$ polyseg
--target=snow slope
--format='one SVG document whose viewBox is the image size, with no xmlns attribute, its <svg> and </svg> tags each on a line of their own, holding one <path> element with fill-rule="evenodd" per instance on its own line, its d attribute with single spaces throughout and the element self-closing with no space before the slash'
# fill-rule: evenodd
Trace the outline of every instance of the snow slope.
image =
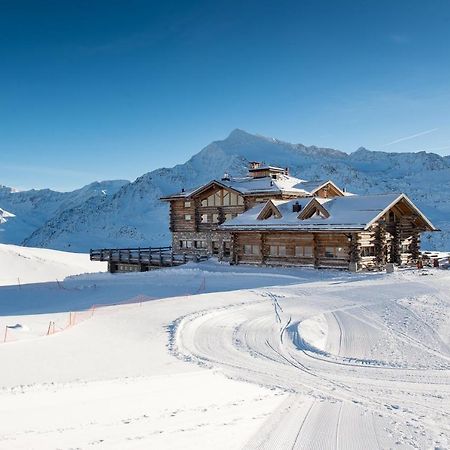
<svg viewBox="0 0 450 450">
<path fill-rule="evenodd" d="M 423 246 L 428 249 L 450 249 L 450 200 L 447 194 L 450 188 L 450 160 L 434 154 L 425 152 L 411 153 L 397 153 L 375 152 L 362 148 L 350 154 L 327 148 L 307 147 L 301 144 L 291 144 L 274 139 L 250 134 L 240 130 L 234 130 L 226 139 L 211 143 L 185 163 L 174 167 L 155 170 L 122 187 L 117 193 L 100 203 L 88 201 L 54 216 L 25 240 L 26 245 L 85 251 L 92 247 L 167 244 L 170 240 L 167 205 L 160 203 L 159 198 L 185 188 L 191 188 L 215 178 L 219 178 L 226 172 L 234 176 L 243 176 L 247 171 L 248 161 L 254 160 L 263 161 L 283 167 L 289 167 L 292 175 L 308 180 L 333 179 L 338 185 L 356 193 L 405 192 L 442 231 L 426 237 Z"/>
<path fill-rule="evenodd" d="M 450 441 L 449 408 L 450 398 L 450 300 L 448 296 L 449 270 L 401 271 L 394 274 L 353 274 L 330 270 L 263 268 L 225 265 L 209 262 L 138 274 L 88 274 L 71 277 L 62 282 L 0 287 L 0 331 L 10 324 L 7 343 L 0 343 L 0 420 L 0 448 L 15 449 L 97 448 L 102 449 L 172 448 L 261 449 L 286 448 L 349 449 L 372 448 L 448 448 Z M 49 322 L 55 322 L 57 333 L 46 336 Z M 78 311 L 73 325 L 67 328 L 70 311 Z M 314 322 L 320 324 L 320 333 L 313 334 Z M 92 304 L 103 305 L 125 303 L 88 309 Z"/>
<path fill-rule="evenodd" d="M 47 249 L 39 249 L 10 245 L 0 244 L 0 286 L 43 282 L 61 280 L 68 276 L 87 272 L 100 272 L 106 270 L 105 263 L 91 262 L 88 254 L 76 254 Z"/>
</svg>

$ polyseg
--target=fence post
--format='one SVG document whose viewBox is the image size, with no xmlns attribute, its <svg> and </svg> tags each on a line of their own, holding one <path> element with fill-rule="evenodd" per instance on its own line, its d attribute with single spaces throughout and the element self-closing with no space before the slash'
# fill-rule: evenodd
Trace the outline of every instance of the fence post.
<svg viewBox="0 0 450 450">
<path fill-rule="evenodd" d="M 8 326 L 5 326 L 5 330 L 3 343 L 4 342 L 6 342 L 7 338 L 8 330 Z"/>
</svg>

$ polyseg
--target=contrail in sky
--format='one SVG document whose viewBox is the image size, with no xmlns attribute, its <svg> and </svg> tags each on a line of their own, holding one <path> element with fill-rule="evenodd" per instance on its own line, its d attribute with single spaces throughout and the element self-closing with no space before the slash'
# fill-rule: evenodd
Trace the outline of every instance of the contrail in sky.
<svg viewBox="0 0 450 450">
<path fill-rule="evenodd" d="M 401 142 L 425 135 L 429 134 L 438 130 L 438 128 L 435 128 L 425 131 L 412 135 L 400 138 L 384 145 L 384 147 L 385 147 Z"/>
</svg>

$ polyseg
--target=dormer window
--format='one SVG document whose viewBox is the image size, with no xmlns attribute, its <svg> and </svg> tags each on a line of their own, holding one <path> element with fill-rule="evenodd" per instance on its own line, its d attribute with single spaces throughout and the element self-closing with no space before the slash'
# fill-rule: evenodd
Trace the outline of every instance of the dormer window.
<svg viewBox="0 0 450 450">
<path fill-rule="evenodd" d="M 299 219 L 304 220 L 314 218 L 319 218 L 325 219 L 329 217 L 330 215 L 323 205 L 315 198 L 314 198 L 305 206 L 298 216 Z"/>
<path fill-rule="evenodd" d="M 273 217 L 279 219 L 283 216 L 281 214 L 280 212 L 273 202 L 269 200 L 266 204 L 262 209 L 257 217 L 258 220 L 265 220 Z"/>
</svg>

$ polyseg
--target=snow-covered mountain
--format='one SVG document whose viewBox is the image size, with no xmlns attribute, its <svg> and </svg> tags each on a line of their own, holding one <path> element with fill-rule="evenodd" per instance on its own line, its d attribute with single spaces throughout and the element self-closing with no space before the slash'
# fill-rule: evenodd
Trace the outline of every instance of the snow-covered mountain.
<svg viewBox="0 0 450 450">
<path fill-rule="evenodd" d="M 0 185 L 0 208 L 11 215 L 2 214 L 3 219 L 0 223 L 0 243 L 20 244 L 35 231 L 43 226 L 52 218 L 61 214 L 66 210 L 76 207 L 89 201 L 101 202 L 106 198 L 113 195 L 129 181 L 119 180 L 95 182 L 71 192 L 58 192 L 48 189 L 38 190 L 20 191 Z"/>
<path fill-rule="evenodd" d="M 25 245 L 82 251 L 95 247 L 168 244 L 170 240 L 167 205 L 160 202 L 160 197 L 186 188 L 190 188 L 222 176 L 225 171 L 234 176 L 242 176 L 247 172 L 248 161 L 255 160 L 289 168 L 292 175 L 305 179 L 333 179 L 338 185 L 356 193 L 406 192 L 443 232 L 427 236 L 424 241 L 424 248 L 450 249 L 450 158 L 424 152 L 408 153 L 396 153 L 376 152 L 361 148 L 350 154 L 333 149 L 287 143 L 276 139 L 250 134 L 241 130 L 234 130 L 226 139 L 211 143 L 185 163 L 171 168 L 163 168 L 147 173 L 136 180 L 119 188 L 115 194 L 101 197 L 93 196 L 84 201 L 63 204 L 44 224 L 38 227 L 24 241 Z M 11 212 L 16 213 L 9 205 L 3 205 L 0 196 L 0 206 Z"/>
</svg>

